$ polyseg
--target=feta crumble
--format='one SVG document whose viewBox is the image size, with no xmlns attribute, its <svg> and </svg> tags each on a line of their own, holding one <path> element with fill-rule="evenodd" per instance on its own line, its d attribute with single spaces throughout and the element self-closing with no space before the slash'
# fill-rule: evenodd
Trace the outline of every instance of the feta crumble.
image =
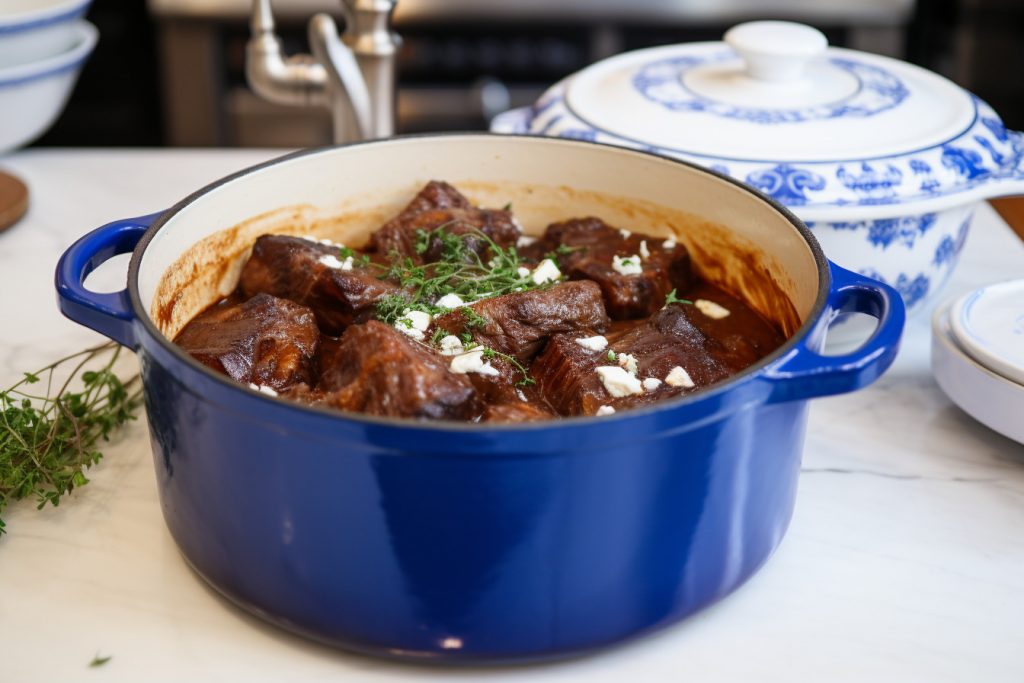
<svg viewBox="0 0 1024 683">
<path fill-rule="evenodd" d="M 623 239 L 627 239 L 632 235 L 631 231 L 624 229 L 620 229 L 619 231 L 621 236 Z"/>
<path fill-rule="evenodd" d="M 610 415 L 616 412 L 614 407 L 607 405 L 603 405 L 598 408 L 595 414 L 598 416 Z"/>
<path fill-rule="evenodd" d="M 594 369 L 599 375 L 605 388 L 612 397 L 621 397 L 643 393 L 643 388 L 641 382 L 634 376 L 630 374 L 620 367 L 601 366 Z"/>
<path fill-rule="evenodd" d="M 394 328 L 406 335 L 418 341 L 422 341 L 425 337 L 425 332 L 429 327 L 432 319 L 430 314 L 422 311 L 418 311 L 408 308 L 403 311 L 402 317 L 395 322 Z"/>
<path fill-rule="evenodd" d="M 665 383 L 673 387 L 692 388 L 696 385 L 695 384 L 685 369 L 679 366 L 675 366 L 668 374 L 665 379 Z"/>
<path fill-rule="evenodd" d="M 517 273 L 520 278 L 524 278 L 529 276 L 531 272 L 528 268 L 521 266 L 517 268 Z"/>
<path fill-rule="evenodd" d="M 698 299 L 693 303 L 697 309 L 706 316 L 713 319 L 721 319 L 730 315 L 730 311 L 717 303 L 709 300 L 702 299 Z"/>
<path fill-rule="evenodd" d="M 556 281 L 560 278 L 562 274 L 555 262 L 550 259 L 543 259 L 540 263 L 532 272 L 532 280 L 535 284 L 540 285 Z"/>
<path fill-rule="evenodd" d="M 645 378 L 642 382 L 644 389 L 649 392 L 652 392 L 658 389 L 662 383 L 662 381 L 656 378 L 651 377 L 649 378 Z"/>
<path fill-rule="evenodd" d="M 258 385 L 254 383 L 250 383 L 249 388 L 264 394 L 271 396 L 278 396 L 278 392 L 272 388 L 268 386 L 264 385 Z"/>
<path fill-rule="evenodd" d="M 677 242 L 674 238 L 670 238 L 665 240 L 662 244 L 662 248 L 668 250 L 673 250 L 677 246 Z"/>
<path fill-rule="evenodd" d="M 436 306 L 451 310 L 465 305 L 465 303 L 456 293 L 449 293 L 439 298 L 435 303 Z"/>
<path fill-rule="evenodd" d="M 618 353 L 616 359 L 619 365 L 619 366 L 624 368 L 628 372 L 636 377 L 638 370 L 637 361 L 634 355 L 626 353 Z"/>
<path fill-rule="evenodd" d="M 612 269 L 625 276 L 642 274 L 643 270 L 641 263 L 641 259 L 639 255 L 635 255 L 626 257 L 621 257 L 616 254 L 613 258 Z"/>
<path fill-rule="evenodd" d="M 646 240 L 642 240 L 640 244 L 639 251 L 640 256 L 644 259 L 648 259 L 651 254 L 648 248 Z"/>
<path fill-rule="evenodd" d="M 586 349 L 597 352 L 603 351 L 607 347 L 608 343 L 607 338 L 601 335 L 591 337 L 575 339 L 575 342 Z"/>
<path fill-rule="evenodd" d="M 478 349 L 457 355 L 453 358 L 450 364 L 450 370 L 455 373 L 460 374 L 476 373 L 487 376 L 497 376 L 501 373 L 488 362 L 483 360 L 483 349 Z"/>
<path fill-rule="evenodd" d="M 352 270 L 353 266 L 353 258 L 351 255 L 342 261 L 333 255 L 325 255 L 318 259 L 319 263 L 333 269 L 338 269 L 346 271 Z"/>
<path fill-rule="evenodd" d="M 525 235 L 520 235 L 517 240 L 516 246 L 521 248 L 523 247 L 527 247 L 533 244 L 537 241 L 537 238 Z"/>
<path fill-rule="evenodd" d="M 522 390 L 517 388 L 516 391 L 517 395 L 520 399 L 520 400 L 524 402 L 528 402 L 528 400 L 526 396 Z"/>
<path fill-rule="evenodd" d="M 442 355 L 450 356 L 462 354 L 465 350 L 462 342 L 459 337 L 452 335 L 447 335 L 440 340 L 439 344 Z"/>
</svg>

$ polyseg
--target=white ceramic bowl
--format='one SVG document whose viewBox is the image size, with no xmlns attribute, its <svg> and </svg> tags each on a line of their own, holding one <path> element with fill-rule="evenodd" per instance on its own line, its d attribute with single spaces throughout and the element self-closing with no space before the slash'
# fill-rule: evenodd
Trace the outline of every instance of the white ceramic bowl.
<svg viewBox="0 0 1024 683">
<path fill-rule="evenodd" d="M 58 55 L 30 63 L 12 67 L 0 68 L 0 153 L 12 150 L 31 142 L 42 134 L 52 125 L 64 108 L 82 67 L 94 48 L 98 39 L 98 32 L 94 26 L 86 21 L 80 20 L 73 24 L 75 39 L 71 48 Z"/>
<path fill-rule="evenodd" d="M 64 53 L 76 44 L 78 33 L 75 28 L 76 21 L 83 17 L 93 0 L 1 0 L 0 5 L 0 68 L 30 63 Z"/>
<path fill-rule="evenodd" d="M 932 321 L 932 350 L 931 359 L 932 369 L 937 382 L 950 399 L 973 418 L 995 431 L 1024 445 L 1024 422 L 1021 418 L 1024 413 L 1024 386 L 998 374 L 978 362 L 965 352 L 957 342 L 950 328 L 950 305 L 945 305 L 935 311 Z"/>
</svg>

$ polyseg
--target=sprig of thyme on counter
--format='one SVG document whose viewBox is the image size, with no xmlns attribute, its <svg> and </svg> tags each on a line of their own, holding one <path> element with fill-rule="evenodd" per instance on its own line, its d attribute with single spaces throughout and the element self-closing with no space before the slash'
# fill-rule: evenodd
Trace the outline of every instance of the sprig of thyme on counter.
<svg viewBox="0 0 1024 683">
<path fill-rule="evenodd" d="M 49 503 L 57 507 L 62 496 L 89 482 L 84 471 L 101 461 L 102 453 L 95 447 L 100 440 L 106 441 L 119 428 L 134 418 L 141 401 L 140 379 L 137 374 L 124 381 L 115 372 L 115 365 L 122 351 L 120 345 L 111 342 L 64 357 L 35 372 L 25 373 L 21 380 L 0 392 L 0 516 L 10 502 L 32 497 L 40 509 Z M 77 379 L 81 382 L 81 390 L 70 390 Z M 62 382 L 63 369 L 70 366 L 71 370 Z M 103 362 L 97 369 L 89 369 L 90 363 Z M 0 518 L 0 536 L 5 532 L 4 522 Z"/>
</svg>

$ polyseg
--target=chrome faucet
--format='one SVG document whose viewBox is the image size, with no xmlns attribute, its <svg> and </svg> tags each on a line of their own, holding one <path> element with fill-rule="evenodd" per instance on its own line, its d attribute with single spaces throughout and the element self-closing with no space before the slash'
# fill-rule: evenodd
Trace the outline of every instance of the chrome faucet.
<svg viewBox="0 0 1024 683">
<path fill-rule="evenodd" d="M 308 34 L 312 55 L 284 56 L 280 41 L 276 35 L 270 0 L 253 0 L 250 39 L 247 46 L 246 71 L 248 82 L 257 94 L 272 102 L 297 106 L 327 106 L 332 113 L 335 143 L 392 136 L 395 128 L 395 57 L 400 39 L 390 31 L 390 19 L 397 0 L 343 0 L 346 23 L 344 35 L 339 37 L 334 20 L 327 14 L 317 14 L 309 21 Z"/>
</svg>

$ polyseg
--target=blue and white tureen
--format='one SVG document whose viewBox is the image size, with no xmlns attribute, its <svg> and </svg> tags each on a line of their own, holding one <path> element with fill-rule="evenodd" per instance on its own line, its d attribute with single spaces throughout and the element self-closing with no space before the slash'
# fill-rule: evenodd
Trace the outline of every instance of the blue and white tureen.
<svg viewBox="0 0 1024 683">
<path fill-rule="evenodd" d="M 961 252 L 977 202 L 994 196 L 1024 193 L 1024 134 L 1007 130 L 996 113 L 984 102 L 953 83 L 927 70 L 890 58 L 827 46 L 826 37 L 811 27 L 785 22 L 754 22 L 733 27 L 721 42 L 683 44 L 626 53 L 595 64 L 551 87 L 534 106 L 503 113 L 492 124 L 493 131 L 579 138 L 648 150 L 710 167 L 754 186 L 788 206 L 811 227 L 829 257 L 840 265 L 888 283 L 900 291 L 910 311 L 923 310 L 948 278 Z"/>
</svg>

